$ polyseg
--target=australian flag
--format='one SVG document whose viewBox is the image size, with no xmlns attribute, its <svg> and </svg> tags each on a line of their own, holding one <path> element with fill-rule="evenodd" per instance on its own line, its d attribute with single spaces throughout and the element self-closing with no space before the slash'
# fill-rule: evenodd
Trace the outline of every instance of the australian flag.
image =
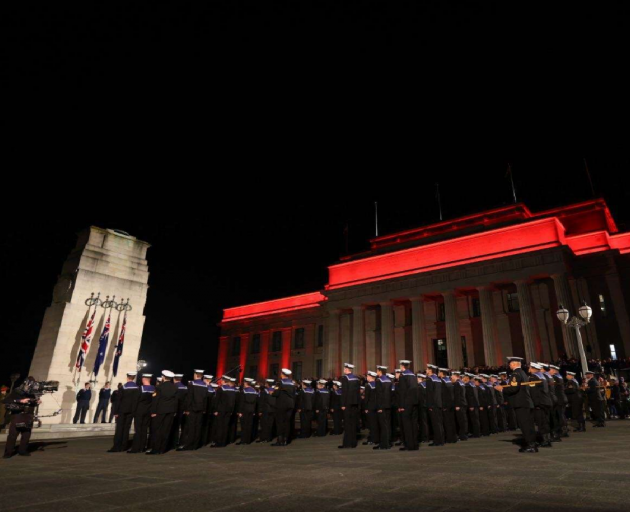
<svg viewBox="0 0 630 512">
<path fill-rule="evenodd" d="M 93 372 L 94 376 L 97 376 L 100 368 L 104 361 L 107 349 L 110 330 L 110 323 L 111 313 L 107 319 L 100 338 L 99 343 L 98 353 L 95 362 Z"/>
<path fill-rule="evenodd" d="M 119 360 L 122 354 L 126 328 L 127 317 L 125 312 L 124 319 L 116 349 L 115 357 L 113 365 L 113 376 L 117 375 Z"/>
<path fill-rule="evenodd" d="M 90 347 L 91 341 L 93 337 L 94 331 L 94 324 L 96 309 L 95 309 L 88 322 L 83 333 L 80 347 L 75 366 L 80 372 Z"/>
</svg>

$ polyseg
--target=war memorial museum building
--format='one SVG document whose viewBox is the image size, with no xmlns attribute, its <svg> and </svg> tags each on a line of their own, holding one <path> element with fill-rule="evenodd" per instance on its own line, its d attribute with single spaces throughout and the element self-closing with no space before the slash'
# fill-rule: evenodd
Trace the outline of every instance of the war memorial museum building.
<svg viewBox="0 0 630 512">
<path fill-rule="evenodd" d="M 593 308 L 592 322 L 581 331 L 587 358 L 630 357 L 630 232 L 620 233 L 604 200 L 595 200 L 546 211 L 532 212 L 521 203 L 372 239 L 369 251 L 347 256 L 329 267 L 329 281 L 321 291 L 223 310 L 217 375 L 241 364 L 243 375 L 257 378 L 276 377 L 283 366 L 293 370 L 294 378 L 339 376 L 344 361 L 354 362 L 360 375 L 380 363 L 396 369 L 398 359 L 411 359 L 416 370 L 431 362 L 449 368 L 502 365 L 506 355 L 522 356 L 528 361 L 555 360 L 561 354 L 579 358 L 575 333 L 555 317 L 560 303 L 574 315 L 583 300 Z"/>
</svg>

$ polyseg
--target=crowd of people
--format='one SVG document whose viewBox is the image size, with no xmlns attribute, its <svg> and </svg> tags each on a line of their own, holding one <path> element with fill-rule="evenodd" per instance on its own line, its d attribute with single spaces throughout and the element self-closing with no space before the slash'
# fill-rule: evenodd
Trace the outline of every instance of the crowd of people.
<svg viewBox="0 0 630 512">
<path fill-rule="evenodd" d="M 192 378 L 184 385 L 183 376 L 166 370 L 153 382 L 153 375 L 129 372 L 124 386 L 121 382 L 113 392 L 108 381 L 99 392 L 94 422 L 117 421 L 114 442 L 109 452 L 163 454 L 170 450 L 185 451 L 204 447 L 223 448 L 231 444 L 269 443 L 273 446 L 286 446 L 297 438 L 344 435 L 339 449 L 358 447 L 358 433 L 368 431 L 363 444 L 383 451 L 397 445 L 401 450 L 415 451 L 423 444 L 439 446 L 521 429 L 523 436 L 520 452 L 537 452 L 540 447 L 547 448 L 569 436 L 569 421 L 573 422 L 573 432 L 585 432 L 587 419 L 591 419 L 596 427 L 603 427 L 608 419 L 627 419 L 630 414 L 630 391 L 624 378 L 603 372 L 624 369 L 623 365 L 611 365 L 611 361 L 589 361 L 590 370 L 582 380 L 577 379 L 578 361 L 561 359 L 554 364 L 531 362 L 526 368 L 520 358 L 509 358 L 506 367 L 473 367 L 454 371 L 429 364 L 423 372 L 412 372 L 411 361 L 401 360 L 399 368 L 390 373 L 381 365 L 361 376 L 355 376 L 353 364 L 344 363 L 344 375 L 338 379 L 305 379 L 300 382 L 293 380 L 291 371 L 283 368 L 281 379 L 268 379 L 260 383 L 248 376 L 238 383 L 236 377 L 224 375 L 216 379 L 202 370 L 195 370 Z M 85 422 L 91 399 L 90 382 L 78 392 L 74 423 Z M 10 438 L 4 453 L 7 458 L 13 455 L 15 440 Z M 3 404 L 17 400 L 6 396 L 8 389 L 2 386 Z M 11 412 L 0 415 L 0 423 L 11 423 Z M 136 434 L 130 436 L 132 423 Z M 13 434 L 14 439 L 20 433 L 17 428 Z"/>
</svg>

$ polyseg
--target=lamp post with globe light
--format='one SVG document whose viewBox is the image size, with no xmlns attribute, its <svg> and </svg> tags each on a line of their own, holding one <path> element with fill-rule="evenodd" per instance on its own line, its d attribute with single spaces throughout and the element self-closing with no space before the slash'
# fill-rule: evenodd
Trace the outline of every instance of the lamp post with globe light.
<svg viewBox="0 0 630 512">
<path fill-rule="evenodd" d="M 588 365 L 583 345 L 580 328 L 590 323 L 590 319 L 592 315 L 592 309 L 587 305 L 585 301 L 582 301 L 582 304 L 578 310 L 580 319 L 576 316 L 570 319 L 570 312 L 562 305 L 560 305 L 556 315 L 561 322 L 569 327 L 572 327 L 575 331 L 581 361 L 583 377 L 588 370 Z"/>
</svg>

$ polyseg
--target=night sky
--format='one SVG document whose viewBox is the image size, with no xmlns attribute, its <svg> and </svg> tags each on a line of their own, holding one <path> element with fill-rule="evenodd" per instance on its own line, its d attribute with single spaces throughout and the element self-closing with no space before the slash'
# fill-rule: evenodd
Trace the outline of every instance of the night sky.
<svg viewBox="0 0 630 512">
<path fill-rule="evenodd" d="M 153 245 L 148 254 L 150 277 L 142 352 L 154 373 L 166 366 L 188 374 L 195 366 L 214 370 L 221 308 L 323 289 L 327 267 L 346 251 L 342 230 L 348 222 L 350 252 L 363 251 L 374 232 L 373 203 L 378 199 L 381 235 L 438 220 L 434 183 L 439 182 L 445 219 L 509 203 L 512 191 L 505 175 L 508 161 L 512 162 L 518 198 L 535 211 L 593 197 L 582 162 L 585 152 L 596 192 L 607 200 L 619 225 L 630 227 L 628 144 L 622 130 L 591 154 L 580 145 L 582 132 L 602 125 L 588 123 L 588 101 L 596 99 L 599 110 L 625 118 L 602 105 L 623 82 L 610 77 L 626 63 L 627 3 L 575 12 L 526 12 L 505 2 L 352 0 L 218 0 L 205 2 L 88 2 L 65 6 L 48 4 L 36 10 L 27 2 L 4 2 L 0 9 L 3 60 L 0 76 L 6 102 L 2 120 L 10 129 L 2 144 L 3 180 L 1 253 L 0 382 L 6 383 L 12 370 L 26 374 L 53 286 L 78 231 L 92 225 L 123 230 Z M 586 87 L 592 78 L 607 88 L 604 95 Z"/>
</svg>

